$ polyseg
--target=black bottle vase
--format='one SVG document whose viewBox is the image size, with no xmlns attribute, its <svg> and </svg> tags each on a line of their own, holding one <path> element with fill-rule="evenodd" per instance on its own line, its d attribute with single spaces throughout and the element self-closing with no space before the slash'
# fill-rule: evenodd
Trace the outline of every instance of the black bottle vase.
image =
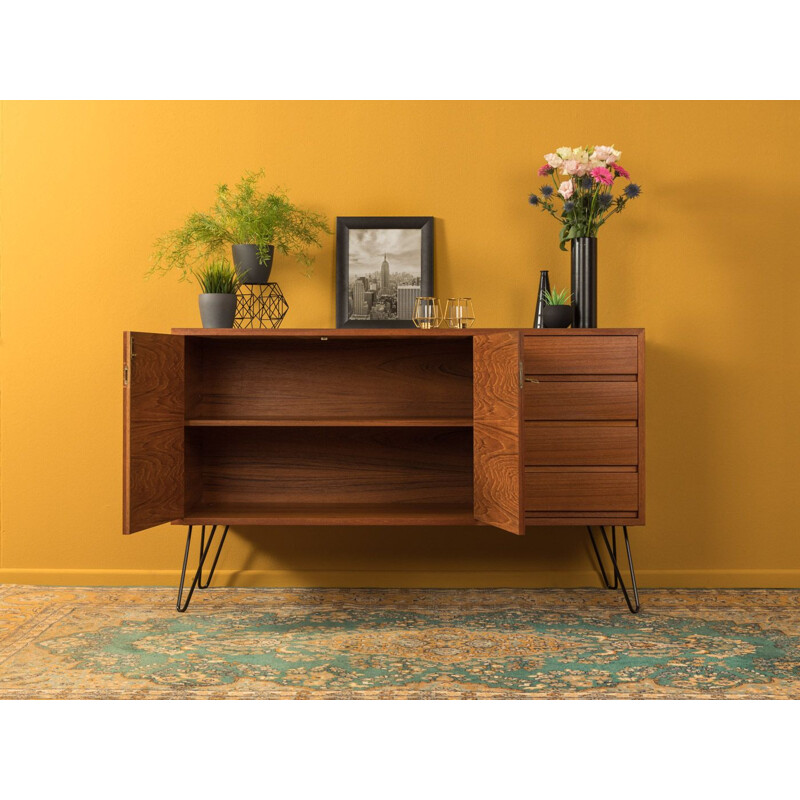
<svg viewBox="0 0 800 800">
<path fill-rule="evenodd" d="M 581 237 L 571 240 L 571 281 L 572 301 L 574 313 L 573 328 L 597 328 L 597 237 Z"/>
<path fill-rule="evenodd" d="M 545 291 L 550 292 L 550 287 L 548 270 L 540 270 L 540 278 L 535 309 L 533 328 L 544 328 L 543 312 L 543 308 L 546 302 L 544 295 Z"/>
</svg>

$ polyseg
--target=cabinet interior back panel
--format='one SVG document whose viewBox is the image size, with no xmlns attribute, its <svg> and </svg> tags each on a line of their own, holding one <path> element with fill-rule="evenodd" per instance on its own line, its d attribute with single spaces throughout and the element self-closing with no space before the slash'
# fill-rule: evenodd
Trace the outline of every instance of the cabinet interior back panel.
<svg viewBox="0 0 800 800">
<path fill-rule="evenodd" d="M 190 429 L 186 432 L 195 475 L 201 479 L 202 490 L 187 502 L 217 503 L 341 504 L 422 504 L 463 505 L 471 510 L 473 499 L 472 430 L 467 428 L 314 428 L 280 427 L 276 428 L 224 428 Z"/>
<path fill-rule="evenodd" d="M 188 337 L 186 359 L 187 418 L 224 419 L 346 418 L 472 417 L 472 338 L 415 340 L 321 339 L 253 341 L 231 339 L 217 340 Z"/>
</svg>

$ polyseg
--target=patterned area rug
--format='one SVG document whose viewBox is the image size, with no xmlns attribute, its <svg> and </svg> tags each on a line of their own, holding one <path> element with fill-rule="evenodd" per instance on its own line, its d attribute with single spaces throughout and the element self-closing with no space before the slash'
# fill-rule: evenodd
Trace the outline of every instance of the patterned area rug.
<svg viewBox="0 0 800 800">
<path fill-rule="evenodd" d="M 618 592 L 598 590 L 456 590 L 215 589 L 196 594 L 186 615 L 175 612 L 175 590 L 146 588 L 59 588 L 0 585 L 0 698 L 263 699 L 772 698 L 800 698 L 800 590 L 646 590 L 642 613 L 629 615 Z"/>
</svg>

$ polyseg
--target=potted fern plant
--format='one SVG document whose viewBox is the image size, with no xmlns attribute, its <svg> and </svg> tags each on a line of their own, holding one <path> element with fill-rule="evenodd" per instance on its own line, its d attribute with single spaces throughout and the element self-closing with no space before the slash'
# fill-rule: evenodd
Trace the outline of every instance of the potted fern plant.
<svg viewBox="0 0 800 800">
<path fill-rule="evenodd" d="M 263 193 L 257 185 L 264 174 L 264 169 L 257 172 L 248 172 L 232 190 L 227 184 L 217 185 L 215 203 L 207 212 L 192 212 L 181 226 L 164 234 L 155 242 L 152 272 L 166 272 L 173 269 L 180 270 L 182 279 L 187 279 L 197 264 L 220 258 L 231 246 L 234 264 L 242 284 L 266 284 L 269 280 L 275 251 L 293 256 L 306 267 L 306 274 L 310 276 L 313 259 L 307 251 L 312 247 L 322 247 L 321 236 L 331 232 L 324 215 L 295 206 L 282 189 Z"/>
<path fill-rule="evenodd" d="M 236 292 L 241 278 L 225 257 L 203 265 L 195 270 L 194 275 L 202 290 L 199 296 L 199 307 L 203 328 L 232 328 L 234 323 L 237 299 Z"/>
<path fill-rule="evenodd" d="M 566 288 L 559 290 L 553 288 L 544 290 L 543 295 L 545 303 L 542 309 L 543 321 L 544 328 L 568 328 L 573 322 L 573 309 L 570 304 L 571 300 L 571 296 Z"/>
</svg>

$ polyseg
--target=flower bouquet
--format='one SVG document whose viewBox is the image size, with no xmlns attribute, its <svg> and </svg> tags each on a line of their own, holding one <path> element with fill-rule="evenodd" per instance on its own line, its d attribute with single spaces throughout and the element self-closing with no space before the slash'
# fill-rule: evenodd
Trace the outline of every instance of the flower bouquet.
<svg viewBox="0 0 800 800">
<path fill-rule="evenodd" d="M 611 146 L 576 147 L 562 147 L 544 156 L 545 164 L 537 170 L 540 177 L 552 177 L 553 185 L 546 184 L 541 187 L 538 194 L 532 193 L 529 197 L 529 202 L 550 214 L 562 225 L 559 238 L 560 248 L 566 250 L 566 242 L 583 237 L 596 237 L 599 228 L 613 215 L 621 212 L 629 201 L 638 197 L 642 190 L 638 184 L 630 182 L 630 174 L 618 162 L 622 153 Z M 612 194 L 616 178 L 622 178 L 629 182 L 616 197 Z M 562 204 L 557 208 L 556 201 Z"/>
</svg>

